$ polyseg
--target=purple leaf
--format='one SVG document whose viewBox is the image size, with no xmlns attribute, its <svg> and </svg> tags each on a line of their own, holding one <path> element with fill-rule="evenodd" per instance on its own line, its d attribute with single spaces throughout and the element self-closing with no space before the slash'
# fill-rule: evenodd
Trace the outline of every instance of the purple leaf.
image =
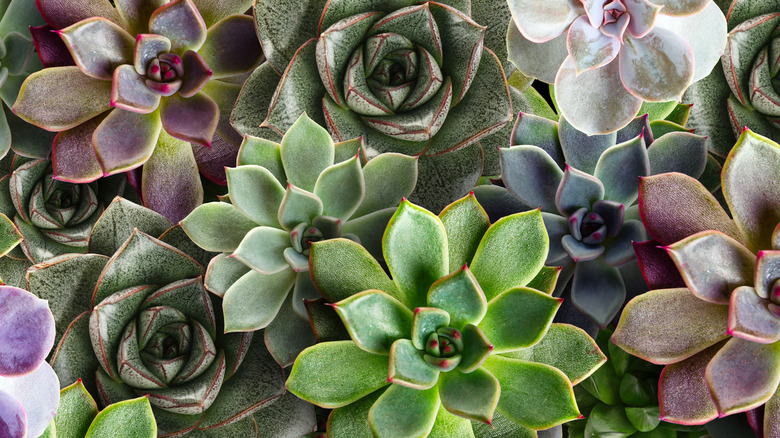
<svg viewBox="0 0 780 438">
<path fill-rule="evenodd" d="M 146 75 L 149 62 L 156 58 L 161 54 L 170 52 L 171 48 L 171 42 L 164 36 L 152 34 L 139 34 L 136 38 L 133 65 L 136 71 L 140 75 Z"/>
<path fill-rule="evenodd" d="M 118 13 L 109 0 L 36 0 L 37 5 L 41 15 L 52 28 L 57 29 L 61 29 L 83 20 L 94 17 L 102 17 L 118 24 L 122 23 Z"/>
<path fill-rule="evenodd" d="M 11 438 L 25 438 L 27 430 L 27 420 L 24 408 L 20 402 L 12 395 L 4 391 L 0 391 L 0 431 L 2 431 L 4 437 Z"/>
<path fill-rule="evenodd" d="M 13 395 L 23 406 L 27 416 L 27 437 L 37 437 L 41 435 L 55 415 L 59 401 L 59 380 L 49 363 L 44 362 L 32 372 L 23 376 L 15 377 L 0 377 L 0 391 L 5 391 Z"/>
<path fill-rule="evenodd" d="M 125 64 L 120 66 L 114 71 L 112 85 L 111 105 L 117 108 L 124 110 L 142 114 L 147 114 L 153 112 L 160 104 L 161 94 L 151 90 L 146 84 L 144 76 L 140 76 L 130 64 Z"/>
<path fill-rule="evenodd" d="M 77 65 L 84 74 L 97 79 L 111 80 L 115 67 L 132 62 L 135 39 L 120 26 L 104 18 L 96 17 L 81 21 L 58 32 L 57 32 L 64 41 Z"/>
<path fill-rule="evenodd" d="M 651 289 L 679 288 L 685 287 L 685 283 L 673 261 L 665 250 L 654 240 L 650 240 L 645 242 L 634 242 L 633 245 L 644 280 Z"/>
<path fill-rule="evenodd" d="M 113 174 L 127 171 L 139 166 L 149 159 L 157 143 L 161 128 L 160 117 L 156 111 L 149 114 L 140 114 L 117 108 L 108 115 L 95 130 L 92 139 L 95 152 L 104 174 Z"/>
<path fill-rule="evenodd" d="M 85 183 L 93 181 L 103 176 L 103 173 L 92 146 L 92 137 L 95 130 L 105 116 L 101 115 L 90 120 L 72 129 L 58 133 L 54 140 L 52 148 L 52 167 L 55 178 L 64 181 L 76 183 Z"/>
<path fill-rule="evenodd" d="M 55 333 L 53 316 L 48 306 L 47 302 L 24 290 L 10 286 L 0 286 L 0 376 L 14 376 L 27 374 L 35 370 L 42 363 L 53 346 Z"/>
<path fill-rule="evenodd" d="M 666 366 L 660 376 L 658 386 L 658 396 L 661 420 L 681 424 L 703 424 L 717 418 L 717 410 L 712 400 L 705 378 L 705 369 L 710 360 L 723 345 L 723 343 L 719 343 L 680 362 Z"/>
<path fill-rule="evenodd" d="M 215 134 L 210 148 L 197 144 L 191 144 L 197 165 L 201 174 L 217 184 L 226 185 L 227 181 L 225 171 L 225 167 L 235 167 L 238 153 L 238 147 L 224 139 L 219 134 Z"/>
<path fill-rule="evenodd" d="M 728 331 L 734 336 L 754 342 L 763 343 L 774 343 L 780 339 L 780 319 L 768 309 L 769 301 L 760 297 L 752 287 L 742 285 L 734 290 L 730 298 L 729 320 Z"/>
<path fill-rule="evenodd" d="M 54 29 L 48 25 L 36 27 L 31 26 L 30 30 L 38 56 L 45 67 L 74 66 L 75 62 L 71 56 L 65 44 L 57 33 L 53 31 Z"/>
<path fill-rule="evenodd" d="M 182 56 L 185 74 L 181 87 L 178 91 L 181 96 L 185 98 L 190 98 L 199 92 L 209 80 L 212 76 L 213 72 L 203 58 L 196 52 L 188 49 Z"/>
<path fill-rule="evenodd" d="M 160 113 L 163 126 L 167 133 L 177 138 L 206 146 L 210 146 L 219 118 L 219 109 L 215 101 L 205 94 L 201 92 L 190 98 L 183 98 L 177 95 L 171 96 L 163 100 L 160 106 Z"/>
<path fill-rule="evenodd" d="M 152 15 L 149 21 L 149 28 L 151 33 L 162 35 L 168 38 L 172 44 L 172 52 L 181 53 L 185 50 L 198 50 L 206 40 L 207 32 L 206 24 L 191 0 L 174 0 L 157 9 Z"/>
<path fill-rule="evenodd" d="M 208 36 L 204 44 L 198 51 L 208 65 L 214 72 L 214 78 L 221 78 L 249 72 L 255 68 L 261 59 L 262 50 L 255 31 L 255 23 L 251 16 L 244 15 L 235 15 L 225 18 L 212 26 L 208 31 Z"/>
</svg>

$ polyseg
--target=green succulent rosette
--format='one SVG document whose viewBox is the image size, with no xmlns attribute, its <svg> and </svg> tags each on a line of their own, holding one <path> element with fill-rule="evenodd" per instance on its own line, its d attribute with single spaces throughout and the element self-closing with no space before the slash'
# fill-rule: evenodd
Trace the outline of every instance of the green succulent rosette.
<svg viewBox="0 0 780 438">
<path fill-rule="evenodd" d="M 399 202 L 413 190 L 417 176 L 417 162 L 415 158 L 393 153 L 382 154 L 367 162 L 361 139 L 335 144 L 327 131 L 304 114 L 285 134 L 280 144 L 254 137 L 246 137 L 239 153 L 237 167 L 227 169 L 229 192 L 224 202 L 203 204 L 182 221 L 182 229 L 203 249 L 222 253 L 210 262 L 204 281 L 208 290 L 224 298 L 222 306 L 226 332 L 264 330 L 264 336 L 269 349 L 282 366 L 291 364 L 300 351 L 315 342 L 304 301 L 320 298 L 309 277 L 309 250 L 313 242 L 346 236 L 361 243 L 376 254 L 381 254 L 381 234 Z"/>
<path fill-rule="evenodd" d="M 254 4 L 257 31 L 267 59 L 247 80 L 232 113 L 233 124 L 239 132 L 277 141 L 304 110 L 321 126 L 326 126 L 337 142 L 363 136 L 369 158 L 386 151 L 420 156 L 420 179 L 411 199 L 436 211 L 469 192 L 483 173 L 493 175 L 498 173 L 497 148 L 505 145 L 510 130 L 509 121 L 518 110 L 529 111 L 544 100 L 529 87 L 530 80 L 518 74 L 516 88 L 507 85 L 507 77 L 516 69 L 506 61 L 506 29 L 511 18 L 507 2 L 487 0 L 465 0 L 437 2 L 400 1 L 332 2 L 321 1 L 260 0 Z"/>
<path fill-rule="evenodd" d="M 204 265 L 214 255 L 201 250 L 189 240 L 183 231 L 159 214 L 118 197 L 99 218 L 91 234 L 87 254 L 67 254 L 50 259 L 29 269 L 27 275 L 28 288 L 34 294 L 49 301 L 55 318 L 57 345 L 50 360 L 63 388 L 80 379 L 90 393 L 103 407 L 146 395 L 153 413 L 159 436 L 183 435 L 256 437 L 258 423 L 294 435 L 302 435 L 315 429 L 314 409 L 304 402 L 284 395 L 283 372 L 259 338 L 253 338 L 253 333 L 225 334 L 221 314 L 214 311 L 221 306 L 221 299 L 207 292 L 203 286 Z"/>
<path fill-rule="evenodd" d="M 551 324 L 561 300 L 551 296 L 558 270 L 543 267 L 549 244 L 540 212 L 532 211 L 508 216 L 491 225 L 487 216 L 472 194 L 448 206 L 439 217 L 407 201 L 402 202 L 383 236 L 383 253 L 392 279 L 363 247 L 345 238 L 313 243 L 310 257 L 312 279 L 325 298 L 330 301 L 349 334 L 350 340 L 323 342 L 304 350 L 296 359 L 286 385 L 290 392 L 321 407 L 333 408 L 328 421 L 329 437 L 477 436 L 535 436 L 537 431 L 580 417 L 571 387 L 589 375 L 606 360 L 594 341 L 581 329 L 565 324 Z"/>
<path fill-rule="evenodd" d="M 725 162 L 721 176 L 722 188 L 730 214 L 722 208 L 700 183 L 685 175 L 670 173 L 645 178 L 640 185 L 640 209 L 646 228 L 663 251 L 644 254 L 640 261 L 648 283 L 666 284 L 634 299 L 627 304 L 612 339 L 622 349 L 654 363 L 666 365 L 659 381 L 659 401 L 661 414 L 666 421 L 683 424 L 703 424 L 718 417 L 747 412 L 754 421 L 753 427 L 765 437 L 780 437 L 780 392 L 780 302 L 778 298 L 780 243 L 780 145 L 745 129 Z"/>
</svg>

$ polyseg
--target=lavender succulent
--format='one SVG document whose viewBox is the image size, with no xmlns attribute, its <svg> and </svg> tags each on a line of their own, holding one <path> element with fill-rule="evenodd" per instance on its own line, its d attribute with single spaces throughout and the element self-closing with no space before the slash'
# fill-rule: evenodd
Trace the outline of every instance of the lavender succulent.
<svg viewBox="0 0 780 438">
<path fill-rule="evenodd" d="M 672 263 L 659 251 L 643 250 L 640 259 L 649 285 L 662 285 L 628 303 L 613 337 L 614 343 L 629 352 L 655 363 L 666 365 L 659 384 L 660 415 L 667 421 L 683 424 L 702 424 L 715 418 L 763 407 L 763 418 L 755 427 L 766 437 L 777 437 L 780 414 L 777 389 L 780 382 L 780 316 L 778 311 L 776 262 L 780 249 L 778 234 L 780 219 L 780 145 L 745 129 L 727 158 L 721 176 L 723 192 L 730 212 L 730 216 L 699 183 L 688 176 L 672 173 L 645 178 L 640 185 L 640 210 L 648 232 L 669 255 Z"/>
<path fill-rule="evenodd" d="M 146 205 L 176 222 L 202 202 L 203 193 L 198 170 L 215 181 L 225 183 L 222 166 L 232 164 L 240 138 L 226 120 L 241 87 L 233 81 L 253 69 L 260 60 L 261 52 L 250 16 L 240 15 L 250 6 L 248 1 L 231 2 L 229 6 L 201 0 L 117 2 L 115 7 L 105 0 L 90 3 L 85 9 L 79 1 L 40 0 L 38 4 L 42 15 L 62 41 L 47 36 L 36 39 L 43 61 L 54 65 L 32 75 L 23 83 L 13 110 L 22 119 L 58 134 L 51 148 L 55 179 L 71 182 L 91 182 L 101 177 L 144 167 L 133 179 Z"/>
<path fill-rule="evenodd" d="M 363 247 L 347 239 L 334 239 L 311 244 L 311 279 L 326 299 L 331 300 L 351 339 L 320 343 L 303 351 L 296 359 L 286 385 L 290 392 L 321 407 L 334 408 L 328 422 L 330 437 L 493 436 L 492 424 L 514 436 L 536 436 L 534 430 L 545 429 L 579 416 L 571 386 L 588 376 L 606 360 L 591 338 L 577 327 L 551 323 L 561 301 L 550 296 L 558 271 L 542 267 L 549 246 L 540 213 L 536 210 L 510 216 L 491 224 L 473 194 L 448 206 L 439 217 L 409 202 L 402 202 L 383 235 L 383 253 L 392 279 Z"/>
<path fill-rule="evenodd" d="M 679 101 L 689 84 L 707 76 L 716 64 L 725 45 L 726 23 L 722 12 L 712 0 L 677 1 L 649 0 L 552 0 L 541 8 L 532 0 L 509 0 L 515 26 L 509 26 L 509 57 L 524 74 L 555 85 L 555 93 L 561 112 L 573 126 L 589 135 L 610 133 L 626 126 L 638 113 L 643 102 Z"/>
</svg>

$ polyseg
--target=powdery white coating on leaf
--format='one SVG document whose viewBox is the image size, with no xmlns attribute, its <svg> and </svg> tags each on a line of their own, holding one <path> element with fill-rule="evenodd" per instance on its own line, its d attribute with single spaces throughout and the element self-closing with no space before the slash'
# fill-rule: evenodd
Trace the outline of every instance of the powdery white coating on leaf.
<svg viewBox="0 0 780 438">
<path fill-rule="evenodd" d="M 56 413 L 59 400 L 59 379 L 49 364 L 44 362 L 33 372 L 23 376 L 15 377 L 0 377 L 0 391 L 5 391 L 13 395 L 20 401 L 26 412 L 28 424 L 27 436 L 36 437 L 42 434 Z"/>
</svg>

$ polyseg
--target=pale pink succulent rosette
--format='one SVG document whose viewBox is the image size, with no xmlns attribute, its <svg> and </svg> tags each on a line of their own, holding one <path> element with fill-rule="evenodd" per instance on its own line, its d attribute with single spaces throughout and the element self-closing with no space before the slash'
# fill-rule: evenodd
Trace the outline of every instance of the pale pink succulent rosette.
<svg viewBox="0 0 780 438">
<path fill-rule="evenodd" d="M 726 20 L 718 6 L 709 0 L 509 0 L 515 26 L 510 25 L 508 40 L 511 59 L 523 73 L 555 85 L 555 96 L 561 113 L 574 127 L 590 135 L 613 132 L 627 125 L 637 114 L 643 101 L 654 102 L 679 101 L 690 84 L 708 75 L 719 60 L 726 43 Z"/>
</svg>

